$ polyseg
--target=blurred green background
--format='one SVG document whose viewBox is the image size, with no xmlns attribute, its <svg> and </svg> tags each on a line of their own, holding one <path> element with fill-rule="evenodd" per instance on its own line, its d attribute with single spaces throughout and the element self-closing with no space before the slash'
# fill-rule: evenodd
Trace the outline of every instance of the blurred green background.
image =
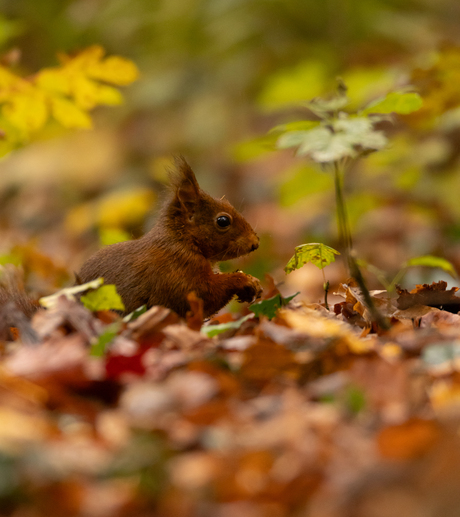
<svg viewBox="0 0 460 517">
<path fill-rule="evenodd" d="M 182 153 L 190 161 L 203 188 L 216 196 L 224 195 L 243 212 L 262 238 L 260 250 L 235 265 L 259 277 L 270 272 L 286 293 L 300 290 L 308 301 L 321 299 L 322 275 L 310 265 L 286 277 L 283 268 L 298 243 L 321 242 L 338 247 L 332 177 L 289 152 L 268 150 L 264 137 L 274 125 L 304 116 L 298 103 L 334 89 L 337 75 L 342 77 L 356 106 L 394 89 L 413 84 L 426 102 L 420 112 L 397 121 L 390 129 L 392 146 L 359 162 L 347 175 L 345 188 L 357 255 L 392 275 L 410 257 L 428 254 L 441 255 L 460 267 L 460 176 L 459 171 L 460 115 L 460 63 L 459 36 L 460 4 L 454 0 L 81 0 L 0 0 L 0 51 L 16 73 L 26 76 L 56 63 L 57 52 L 72 52 L 94 44 L 135 61 L 141 72 L 140 80 L 124 89 L 124 106 L 98 108 L 94 113 L 94 129 L 87 131 L 46 131 L 0 161 L 0 261 L 22 261 L 30 290 L 42 294 L 72 281 L 72 273 L 97 246 L 128 236 L 138 236 L 152 225 L 166 178 L 165 169 L 173 154 Z M 444 278 L 442 271 L 417 270 L 405 277 L 407 284 Z M 327 271 L 333 285 L 346 279 L 346 271 L 339 262 Z M 369 275 L 370 288 L 380 286 L 373 275 Z"/>
</svg>

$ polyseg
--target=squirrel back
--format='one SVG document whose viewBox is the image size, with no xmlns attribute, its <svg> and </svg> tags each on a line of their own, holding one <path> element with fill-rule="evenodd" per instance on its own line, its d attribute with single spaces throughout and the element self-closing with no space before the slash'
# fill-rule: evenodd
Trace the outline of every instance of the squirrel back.
<svg viewBox="0 0 460 517">
<path fill-rule="evenodd" d="M 176 159 L 176 170 L 171 176 L 171 194 L 161 211 L 154 227 L 140 239 L 120 243 L 105 247 L 89 258 L 78 274 L 79 281 L 83 283 L 103 276 L 105 283 L 115 284 L 128 313 L 145 304 L 148 308 L 154 305 L 164 305 L 184 317 L 189 308 L 186 295 L 192 291 L 203 300 L 205 317 L 212 315 L 228 303 L 233 296 L 237 295 L 240 301 L 251 301 L 261 293 L 260 282 L 253 277 L 240 272 L 226 274 L 220 273 L 215 266 L 217 262 L 243 256 L 257 249 L 259 240 L 251 226 L 244 218 L 227 200 L 214 198 L 201 189 L 190 166 L 183 158 Z"/>
</svg>

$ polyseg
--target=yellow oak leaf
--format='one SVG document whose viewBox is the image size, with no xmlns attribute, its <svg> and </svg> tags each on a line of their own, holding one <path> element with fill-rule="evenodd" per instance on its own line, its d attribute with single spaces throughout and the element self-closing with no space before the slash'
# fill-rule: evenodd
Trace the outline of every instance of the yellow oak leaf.
<svg viewBox="0 0 460 517">
<path fill-rule="evenodd" d="M 12 125 L 25 132 L 30 133 L 39 129 L 45 124 L 49 116 L 49 112 L 45 96 L 40 90 L 31 90 L 28 92 L 22 92 L 10 95 L 3 107 L 3 115 Z"/>
<path fill-rule="evenodd" d="M 89 47 L 74 55 L 69 55 L 62 53 L 58 53 L 58 58 L 64 67 L 76 69 L 83 69 L 87 68 L 90 63 L 96 62 L 100 61 L 103 57 L 105 53 L 104 49 L 99 45 L 93 45 Z"/>
<path fill-rule="evenodd" d="M 69 100 L 63 98 L 55 97 L 51 99 L 51 109 L 53 117 L 63 126 L 67 128 L 92 128 L 92 121 L 88 114 Z"/>
<path fill-rule="evenodd" d="M 14 74 L 6 67 L 0 65 L 0 138 L 3 139 L 0 153 L 5 154 L 11 146 L 20 145 L 27 141 L 33 132 L 43 128 L 51 114 L 56 121 L 66 128 L 91 128 L 92 122 L 88 112 L 100 104 L 117 105 L 123 103 L 123 96 L 114 86 L 129 84 L 139 76 L 137 66 L 129 60 L 118 56 L 105 57 L 105 50 L 100 46 L 94 45 L 75 55 L 60 55 L 60 66 L 43 69 L 36 74 L 27 78 L 23 78 Z"/>
<path fill-rule="evenodd" d="M 106 85 L 96 83 L 82 75 L 75 74 L 71 82 L 71 86 L 72 94 L 78 107 L 86 111 L 89 111 L 99 104 L 116 105 L 123 103 L 123 98 L 120 92 L 114 88 Z"/>
<path fill-rule="evenodd" d="M 71 93 L 77 106 L 83 110 L 88 111 L 94 108 L 98 103 L 98 84 L 81 74 L 74 74 L 71 80 Z"/>
<path fill-rule="evenodd" d="M 46 68 L 41 71 L 36 75 L 35 84 L 40 88 L 48 92 L 55 93 L 59 93 L 67 96 L 70 92 L 70 85 L 69 74 L 65 70 L 57 68 Z"/>
<path fill-rule="evenodd" d="M 121 93 L 117 89 L 107 85 L 99 84 L 97 92 L 98 96 L 97 100 L 98 104 L 113 105 L 118 105 L 123 103 L 123 97 Z"/>
<path fill-rule="evenodd" d="M 60 55 L 60 60 L 66 69 L 74 73 L 82 74 L 97 80 L 119 85 L 127 85 L 139 78 L 139 70 L 134 63 L 128 59 L 118 56 L 110 56 L 104 59 L 105 50 L 98 45 L 94 45 L 73 56 Z"/>
<path fill-rule="evenodd" d="M 110 56 L 102 61 L 91 64 L 88 68 L 88 75 L 96 79 L 118 85 L 127 85 L 138 79 L 139 75 L 138 69 L 134 63 L 127 59 L 119 56 Z"/>
</svg>

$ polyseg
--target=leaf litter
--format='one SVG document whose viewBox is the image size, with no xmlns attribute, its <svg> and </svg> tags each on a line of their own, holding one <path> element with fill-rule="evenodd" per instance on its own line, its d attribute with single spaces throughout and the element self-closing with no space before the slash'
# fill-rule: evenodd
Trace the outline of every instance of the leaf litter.
<svg viewBox="0 0 460 517">
<path fill-rule="evenodd" d="M 173 516 L 259 516 L 368 517 L 458 515 L 460 442 L 458 427 L 460 412 L 460 316 L 446 310 L 455 306 L 457 288 L 447 290 L 444 282 L 417 287 L 411 292 L 399 289 L 397 298 L 381 291 L 370 293 L 377 307 L 391 323 L 389 330 L 382 330 L 373 323 L 358 287 L 349 282 L 336 293 L 340 300 L 328 311 L 320 304 L 309 305 L 293 300 L 274 311 L 230 322 L 222 316 L 203 324 L 200 300 L 193 298 L 186 322 L 166 308 L 154 307 L 129 322 L 107 309 L 91 311 L 78 301 L 60 296 L 50 309 L 40 308 L 30 322 L 2 338 L 0 381 L 0 504 L 2 516 Z M 279 294 L 272 284 L 268 296 Z"/>
</svg>

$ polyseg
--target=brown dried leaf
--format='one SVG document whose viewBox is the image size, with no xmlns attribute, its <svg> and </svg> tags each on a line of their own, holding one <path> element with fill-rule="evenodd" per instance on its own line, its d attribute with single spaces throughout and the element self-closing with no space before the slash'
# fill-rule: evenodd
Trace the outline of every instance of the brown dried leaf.
<svg viewBox="0 0 460 517">
<path fill-rule="evenodd" d="M 329 342 L 334 339 L 341 341 L 344 347 L 348 349 L 352 353 L 359 354 L 368 353 L 374 349 L 374 343 L 370 340 L 359 339 L 359 337 L 349 325 L 339 320 L 333 315 L 326 317 L 314 310 L 304 308 L 300 311 L 280 310 L 280 317 L 292 328 L 304 333 L 306 335 L 315 338 L 321 338 L 325 339 Z"/>
<path fill-rule="evenodd" d="M 352 279 L 340 285 L 335 295 L 344 297 L 346 303 L 344 316 L 347 320 L 351 318 L 350 324 L 355 317 L 357 325 L 361 326 L 360 321 L 356 314 L 358 314 L 362 317 L 368 327 L 372 324 L 373 320 L 366 305 L 364 296 L 354 280 Z M 385 290 L 375 290 L 370 292 L 373 304 L 382 316 L 390 317 L 395 309 Z"/>
<path fill-rule="evenodd" d="M 419 324 L 420 328 L 433 328 L 444 329 L 448 330 L 458 328 L 460 325 L 460 315 L 438 310 L 433 308 L 430 312 L 428 312 L 421 317 Z"/>
<path fill-rule="evenodd" d="M 460 297 L 454 295 L 460 288 L 454 287 L 447 291 L 447 284 L 444 280 L 439 282 L 433 282 L 430 286 L 429 284 L 417 285 L 415 289 L 408 291 L 397 286 L 397 291 L 399 295 L 397 302 L 398 309 L 407 309 L 415 305 L 422 305 L 440 308 L 456 313 L 460 311 Z"/>
</svg>

